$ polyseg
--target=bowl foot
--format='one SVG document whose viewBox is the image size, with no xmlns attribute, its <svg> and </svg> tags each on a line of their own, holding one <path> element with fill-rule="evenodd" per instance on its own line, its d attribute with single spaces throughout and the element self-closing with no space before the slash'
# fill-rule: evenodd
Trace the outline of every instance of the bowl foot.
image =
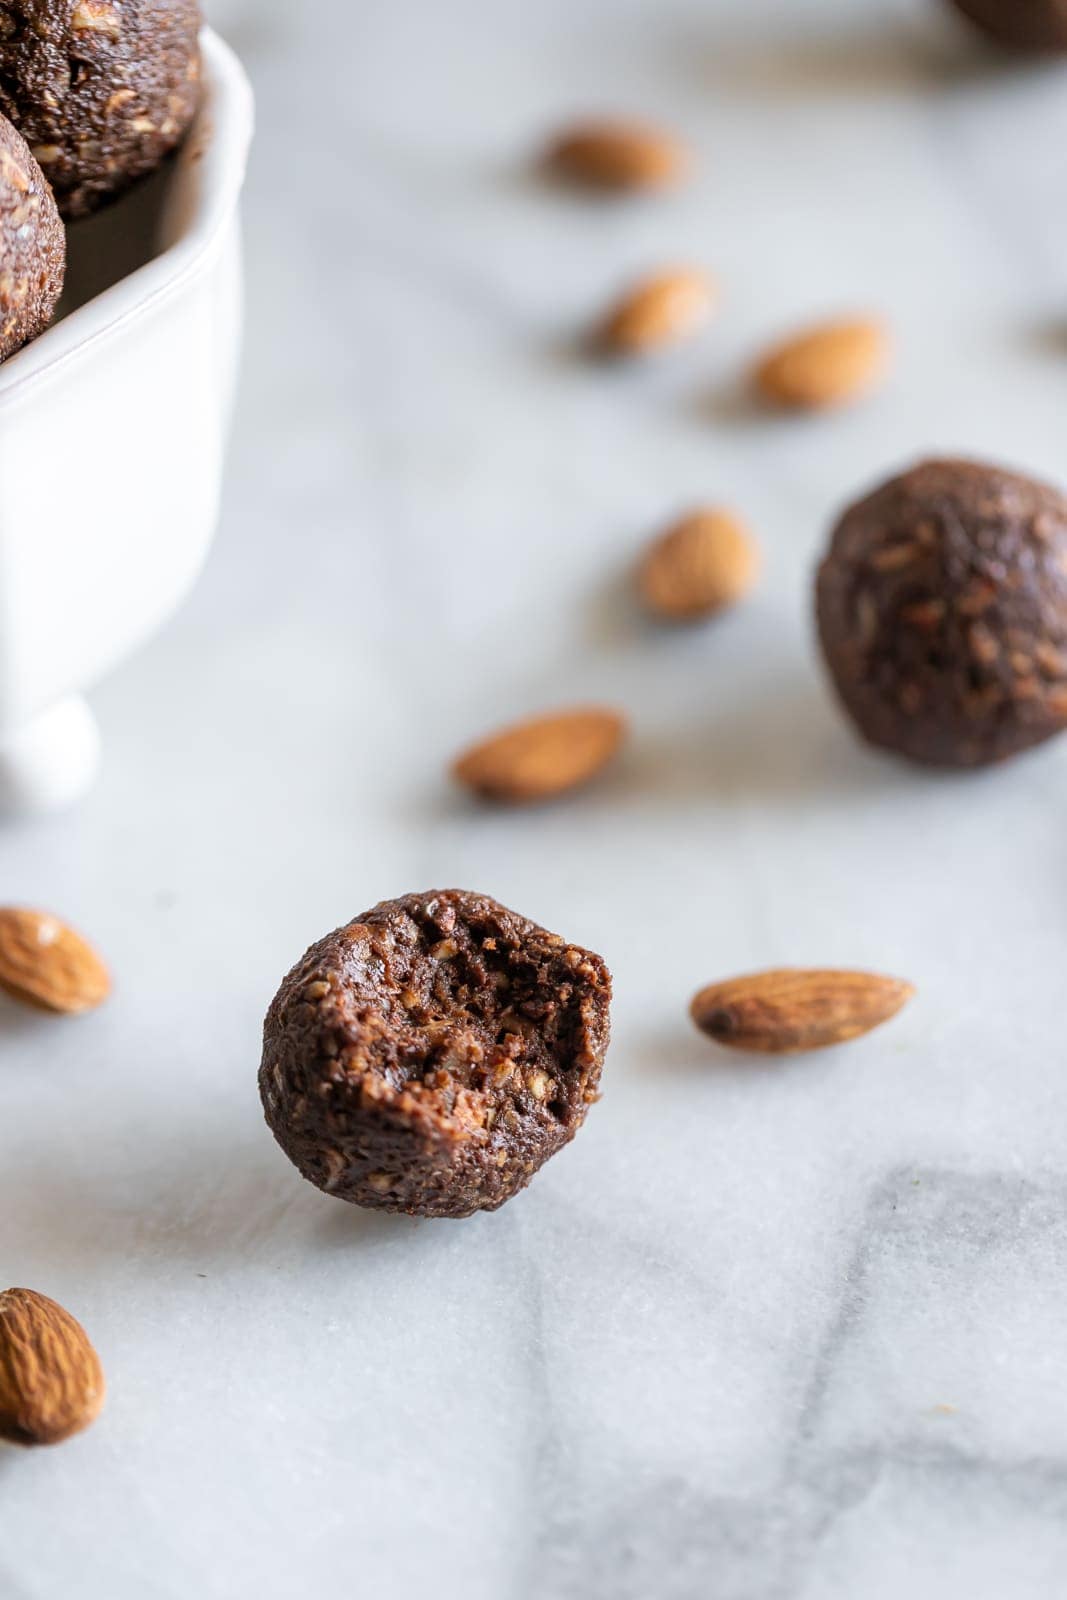
<svg viewBox="0 0 1067 1600">
<path fill-rule="evenodd" d="M 9 814 L 29 814 L 61 809 L 82 796 L 94 782 L 100 763 L 100 737 L 96 721 L 84 698 L 72 695 L 49 708 L 32 722 L 0 738 L 0 811 Z"/>
</svg>

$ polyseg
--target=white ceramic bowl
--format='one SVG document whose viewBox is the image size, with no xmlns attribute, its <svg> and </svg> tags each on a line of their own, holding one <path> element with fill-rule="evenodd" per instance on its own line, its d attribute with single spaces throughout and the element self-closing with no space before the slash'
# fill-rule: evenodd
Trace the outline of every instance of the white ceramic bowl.
<svg viewBox="0 0 1067 1600">
<path fill-rule="evenodd" d="M 240 62 L 217 36 L 205 29 L 203 103 L 183 150 L 166 171 L 99 216 L 70 228 L 67 312 L 38 339 L 0 366 L 0 806 L 7 810 L 45 809 L 71 802 L 93 781 L 99 760 L 99 738 L 82 692 L 148 637 L 178 605 L 199 572 L 213 536 L 239 345 L 242 306 L 238 206 L 252 129 L 252 95 Z"/>
</svg>

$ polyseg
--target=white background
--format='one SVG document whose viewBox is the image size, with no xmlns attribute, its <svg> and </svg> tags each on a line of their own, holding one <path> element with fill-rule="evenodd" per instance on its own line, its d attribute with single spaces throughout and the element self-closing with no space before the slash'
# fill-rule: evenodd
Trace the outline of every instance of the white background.
<svg viewBox="0 0 1067 1600">
<path fill-rule="evenodd" d="M 316 6 L 234 2 L 227 31 L 257 80 L 260 127 L 246 204 L 250 330 L 220 539 L 194 599 L 159 639 L 94 694 L 107 745 L 104 781 L 73 815 L 0 833 L 0 899 L 53 908 L 90 933 L 115 967 L 115 999 L 91 1018 L 62 1021 L 0 1008 L 0 1279 L 52 1293 L 84 1318 L 109 1370 L 110 1403 L 94 1430 L 60 1450 L 0 1455 L 0 1592 L 6 1600 L 232 1600 L 328 1594 L 484 1600 L 1031 1600 L 1067 1586 L 1064 951 L 1067 934 L 1067 741 L 985 775 L 929 776 L 862 750 L 838 714 L 817 670 L 810 618 L 811 570 L 839 506 L 923 452 L 981 454 L 1065 480 L 1067 69 L 991 58 L 934 0 L 609 0 L 321 0 Z M 454 1225 L 364 1216 L 303 1184 L 262 1126 L 256 1083 L 261 1016 L 282 973 L 312 939 L 387 895 L 449 884 L 480 889 L 605 954 L 616 975 L 615 1037 L 600 1103 L 576 1142 L 504 1211 Z M 727 1057 L 689 1029 L 688 995 L 711 977 L 778 963 L 864 965 L 913 979 L 921 995 L 893 1025 L 836 1054 L 765 1065 Z M 451 792 L 442 772 L 458 745 L 513 714 L 595 697 L 629 709 L 634 740 L 614 776 L 572 801 L 535 813 L 485 813 Z M 748 516 L 768 555 L 763 587 L 738 613 L 696 633 L 659 634 L 635 616 L 626 584 L 635 553 L 666 516 L 710 498 Z M 891 319 L 899 349 L 892 385 L 864 409 L 820 421 L 759 417 L 740 380 L 761 342 L 812 316 L 869 307 Z M 530 177 L 529 156 L 561 118 L 602 108 L 662 118 L 695 145 L 700 170 L 678 196 L 608 206 L 559 195 Z M 720 275 L 722 312 L 702 343 L 639 375 L 594 368 L 575 349 L 588 320 L 637 271 L 691 259 Z"/>
</svg>

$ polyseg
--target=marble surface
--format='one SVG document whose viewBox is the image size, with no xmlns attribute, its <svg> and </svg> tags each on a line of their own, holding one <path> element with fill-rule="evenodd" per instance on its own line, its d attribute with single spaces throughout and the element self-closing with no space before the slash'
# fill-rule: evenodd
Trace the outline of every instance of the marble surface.
<svg viewBox="0 0 1067 1600">
<path fill-rule="evenodd" d="M 1067 741 L 984 776 L 924 776 L 861 750 L 829 701 L 811 645 L 809 574 L 835 508 L 877 477 L 929 450 L 975 452 L 1065 479 L 1067 68 L 999 62 L 925 0 L 540 0 L 324 0 L 314 8 L 231 0 L 217 11 L 256 79 L 261 122 L 247 202 L 249 337 L 222 529 L 191 603 L 153 644 L 94 693 L 108 751 L 103 783 L 75 814 L 0 832 L 2 899 L 57 908 L 94 935 L 118 973 L 114 1003 L 78 1022 L 0 1010 L 0 1278 L 53 1293 L 85 1318 L 112 1379 L 107 1414 L 90 1434 L 54 1452 L 0 1454 L 0 1592 L 6 1600 L 238 1600 L 329 1593 L 513 1600 L 1038 1600 L 1067 1588 L 1067 1180 L 1062 968 L 1067 926 Z M 300 1181 L 264 1131 L 255 1086 L 260 1019 L 281 972 L 313 937 L 387 894 L 454 883 L 482 889 L 605 953 L 616 974 L 615 1036 L 602 1099 L 579 1139 L 503 1212 L 454 1225 L 373 1218 L 325 1198 Z M 868 965 L 914 979 L 921 997 L 891 1026 L 846 1050 L 779 1065 L 735 1060 L 689 1031 L 687 996 L 710 976 L 784 962 Z M 456 744 L 513 713 L 588 696 L 628 706 L 635 738 L 615 777 L 571 803 L 531 814 L 486 814 L 461 802 L 440 776 Z M 708 496 L 745 511 L 768 552 L 766 580 L 751 605 L 707 631 L 663 637 L 633 617 L 625 582 L 635 551 L 664 516 Z M 737 379 L 760 342 L 810 315 L 852 307 L 883 309 L 900 341 L 895 381 L 872 405 L 830 420 L 768 420 L 752 413 Z M 526 156 L 560 117 L 592 108 L 637 110 L 677 125 L 700 151 L 697 180 L 674 198 L 608 207 L 563 198 L 529 178 Z M 679 258 L 708 262 L 723 280 L 723 313 L 701 345 L 642 375 L 598 371 L 575 353 L 586 320 L 635 271 Z"/>
</svg>

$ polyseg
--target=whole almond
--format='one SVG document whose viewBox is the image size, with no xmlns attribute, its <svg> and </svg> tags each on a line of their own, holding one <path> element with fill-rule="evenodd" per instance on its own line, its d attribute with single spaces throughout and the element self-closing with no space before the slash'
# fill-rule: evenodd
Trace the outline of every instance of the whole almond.
<svg viewBox="0 0 1067 1600">
<path fill-rule="evenodd" d="M 0 1293 L 0 1439 L 20 1445 L 52 1445 L 66 1439 L 92 1424 L 103 1406 L 106 1384 L 99 1359 L 82 1325 L 55 1301 L 28 1289 L 12 1288 Z"/>
<path fill-rule="evenodd" d="M 842 1043 L 865 1033 L 892 1017 L 914 994 L 913 986 L 907 982 L 864 972 L 811 969 L 780 969 L 741 977 L 707 986 L 694 997 L 690 1009 L 695 1025 L 720 1043 L 740 1049 L 766 1053 L 788 1053 L 818 1049 Z"/>
<path fill-rule="evenodd" d="M 756 367 L 755 384 L 765 399 L 775 405 L 795 409 L 826 409 L 844 405 L 869 393 L 885 377 L 890 361 L 890 340 L 885 326 L 875 319 L 837 320 L 802 331 L 767 352 Z"/>
<path fill-rule="evenodd" d="M 87 1011 L 99 1005 L 110 994 L 111 982 L 107 968 L 91 946 L 78 933 L 50 913 L 20 908 L 0 908 L 0 988 L 17 1000 L 42 1010 L 71 1014 Z"/>
<path fill-rule="evenodd" d="M 549 169 L 557 176 L 571 183 L 598 190 L 621 191 L 655 190 L 673 186 L 685 175 L 691 164 L 688 152 L 679 140 L 661 129 L 632 120 L 596 120 L 578 123 L 563 131 L 550 145 L 545 158 Z"/>
<path fill-rule="evenodd" d="M 496 733 L 465 752 L 454 762 L 453 773 L 458 782 L 487 799 L 516 803 L 544 800 L 586 783 L 599 773 L 616 753 L 626 733 L 626 719 L 618 713 L 600 706 L 556 712 L 522 722 Z"/>
<path fill-rule="evenodd" d="M 649 354 L 684 341 L 694 335 L 709 320 L 715 301 L 714 282 L 706 272 L 691 268 L 676 268 L 648 278 L 634 286 L 615 306 L 601 327 L 598 343 L 607 353 L 626 356 Z"/>
<path fill-rule="evenodd" d="M 687 621 L 708 617 L 738 601 L 754 584 L 760 568 L 760 552 L 744 522 L 724 509 L 707 508 L 690 513 L 667 529 L 648 548 L 637 576 L 641 595 L 649 611 L 668 620 Z"/>
</svg>

